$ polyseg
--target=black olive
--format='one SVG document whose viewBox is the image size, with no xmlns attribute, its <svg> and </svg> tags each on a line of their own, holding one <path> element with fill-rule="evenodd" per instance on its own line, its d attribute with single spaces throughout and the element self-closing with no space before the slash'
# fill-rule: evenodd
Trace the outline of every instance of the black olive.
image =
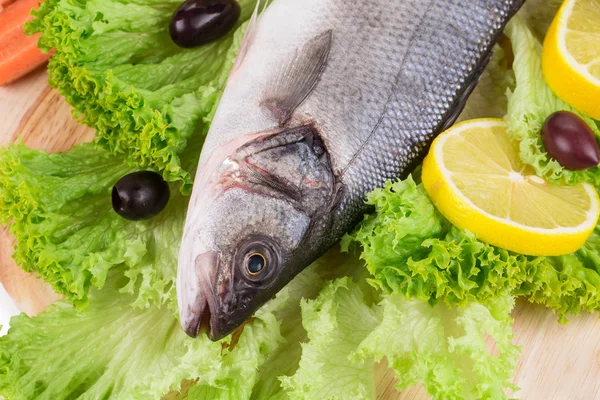
<svg viewBox="0 0 600 400">
<path fill-rule="evenodd" d="M 542 139 L 547 152 L 550 156 L 556 160 L 563 166 L 571 170 L 584 170 L 598 165 L 600 161 L 600 150 L 595 136 L 592 130 L 580 117 L 573 113 L 565 111 L 560 111 L 554 113 L 548 117 L 543 126 L 542 133 Z"/>
<path fill-rule="evenodd" d="M 158 215 L 167 205 L 170 195 L 170 190 L 168 185 L 160 175 L 154 172 L 148 171 L 141 171 L 128 174 L 119 180 L 113 188 L 112 195 L 112 202 L 114 210 L 121 216 L 126 219 L 134 221 L 148 219 Z"/>
<path fill-rule="evenodd" d="M 185 48 L 191 48 L 217 40 L 226 35 L 235 25 L 240 17 L 241 9 L 236 0 L 189 0 L 184 3 L 175 11 L 170 24 L 170 34 L 173 41 L 179 46 Z"/>
</svg>

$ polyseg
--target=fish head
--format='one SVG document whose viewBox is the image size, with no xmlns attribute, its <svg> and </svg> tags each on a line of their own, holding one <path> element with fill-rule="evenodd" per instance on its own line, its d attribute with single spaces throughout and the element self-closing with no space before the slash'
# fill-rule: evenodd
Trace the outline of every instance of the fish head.
<svg viewBox="0 0 600 400">
<path fill-rule="evenodd" d="M 258 136 L 237 148 L 214 167 L 206 184 L 196 186 L 189 209 L 179 259 L 177 292 L 182 326 L 188 335 L 195 337 L 202 331 L 206 331 L 212 340 L 221 339 L 243 324 L 248 318 L 333 243 L 325 237 L 333 219 L 332 213 L 337 196 L 336 182 L 327 152 L 315 129 L 309 125 Z M 205 168 L 200 167 L 198 174 L 206 173 Z"/>
</svg>

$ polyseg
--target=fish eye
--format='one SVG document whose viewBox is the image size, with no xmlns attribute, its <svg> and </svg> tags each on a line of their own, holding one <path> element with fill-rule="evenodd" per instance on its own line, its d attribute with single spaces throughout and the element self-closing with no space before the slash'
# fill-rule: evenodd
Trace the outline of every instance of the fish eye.
<svg viewBox="0 0 600 400">
<path fill-rule="evenodd" d="M 263 236 L 253 235 L 240 243 L 234 256 L 234 264 L 246 281 L 252 284 L 264 284 L 277 275 L 280 256 L 278 252 L 278 244 L 273 239 Z"/>
<path fill-rule="evenodd" d="M 255 276 L 261 273 L 267 266 L 267 259 L 263 254 L 254 252 L 256 253 L 249 254 L 246 258 L 245 262 L 245 266 L 247 271 L 250 275 Z"/>
</svg>

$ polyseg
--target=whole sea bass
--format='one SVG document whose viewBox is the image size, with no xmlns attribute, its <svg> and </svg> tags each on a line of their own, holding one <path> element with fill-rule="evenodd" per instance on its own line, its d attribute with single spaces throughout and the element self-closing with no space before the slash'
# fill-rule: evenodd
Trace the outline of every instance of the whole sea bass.
<svg viewBox="0 0 600 400">
<path fill-rule="evenodd" d="M 493 46 L 510 18 L 525 0 L 276 0 L 259 16 L 251 21 L 201 154 L 180 252 L 177 287 L 181 321 L 186 332 L 193 338 L 206 329 L 213 341 L 228 335 L 299 273 L 356 225 L 366 211 L 365 194 L 389 181 L 407 176 L 422 159 L 435 136 L 455 121 L 489 59 Z"/>
</svg>

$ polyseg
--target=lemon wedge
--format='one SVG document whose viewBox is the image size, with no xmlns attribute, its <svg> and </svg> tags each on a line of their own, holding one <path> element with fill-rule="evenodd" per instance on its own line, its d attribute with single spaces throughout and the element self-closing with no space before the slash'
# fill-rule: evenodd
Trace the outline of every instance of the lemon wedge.
<svg viewBox="0 0 600 400">
<path fill-rule="evenodd" d="M 548 84 L 555 94 L 577 110 L 595 119 L 600 119 L 600 0 L 566 0 L 555 17 L 544 41 L 542 64 L 544 76 Z"/>
<path fill-rule="evenodd" d="M 571 186 L 560 186 L 547 183 L 519 160 L 517 146 L 510 141 L 506 133 L 507 126 L 503 119 L 476 119 L 457 124 L 440 135 L 434 142 L 423 164 L 422 179 L 425 188 L 439 211 L 455 226 L 470 231 L 479 239 L 496 246 L 527 255 L 558 255 L 571 253 L 579 249 L 591 234 L 597 223 L 600 211 L 598 195 L 593 186 L 586 184 Z"/>
</svg>

